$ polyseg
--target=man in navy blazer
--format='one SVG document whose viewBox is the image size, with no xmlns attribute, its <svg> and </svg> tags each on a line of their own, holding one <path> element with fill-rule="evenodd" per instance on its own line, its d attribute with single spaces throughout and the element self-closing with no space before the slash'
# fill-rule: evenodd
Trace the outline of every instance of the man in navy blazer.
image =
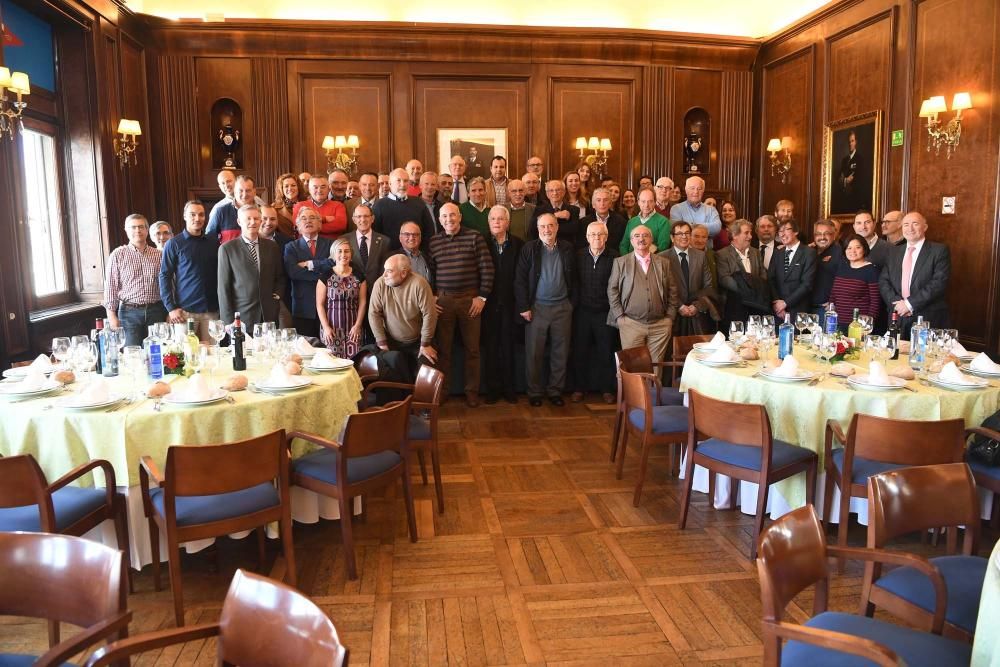
<svg viewBox="0 0 1000 667">
<path fill-rule="evenodd" d="M 905 243 L 891 248 L 879 281 L 881 295 L 890 316 L 893 311 L 899 314 L 901 331 L 906 339 L 909 335 L 910 328 L 917 316 L 921 316 L 935 328 L 947 328 L 949 323 L 949 313 L 947 295 L 950 272 L 950 253 L 946 245 L 926 240 L 927 219 L 918 212 L 909 212 L 902 219 L 902 230 Z"/>
<path fill-rule="evenodd" d="M 794 218 L 781 222 L 778 231 L 778 237 L 783 247 L 775 251 L 768 270 L 773 299 L 772 304 L 774 313 L 780 323 L 787 313 L 793 321 L 797 312 L 810 310 L 817 263 L 815 250 L 800 242 L 798 225 Z"/>
<path fill-rule="evenodd" d="M 318 212 L 308 207 L 302 207 L 296 222 L 299 238 L 287 244 L 284 250 L 284 267 L 291 284 L 291 308 L 294 327 L 300 335 L 319 337 L 319 322 L 316 307 L 316 285 L 318 281 L 324 280 L 332 269 L 334 262 L 330 258 L 331 240 L 319 236 L 322 220 Z"/>
</svg>

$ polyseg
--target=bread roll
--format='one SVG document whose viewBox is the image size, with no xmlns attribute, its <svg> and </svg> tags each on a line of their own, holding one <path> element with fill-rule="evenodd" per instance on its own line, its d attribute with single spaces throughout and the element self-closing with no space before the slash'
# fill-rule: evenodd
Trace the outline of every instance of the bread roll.
<svg viewBox="0 0 1000 667">
<path fill-rule="evenodd" d="M 901 365 L 894 368 L 888 372 L 888 375 L 906 380 L 911 380 L 915 379 L 915 374 L 912 368 L 907 365 Z"/>
<path fill-rule="evenodd" d="M 303 360 L 301 356 L 297 353 L 293 353 L 288 356 L 289 362 L 293 362 L 301 365 Z"/>
<path fill-rule="evenodd" d="M 842 377 L 847 377 L 853 375 L 857 372 L 856 368 L 851 364 L 844 362 L 837 362 L 831 369 L 831 374 Z"/>
<path fill-rule="evenodd" d="M 146 392 L 147 397 L 152 398 L 159 398 L 168 394 L 171 393 L 171 386 L 165 382 L 157 381 L 148 388 Z"/>
<path fill-rule="evenodd" d="M 61 370 L 56 372 L 52 375 L 52 379 L 63 384 L 72 384 L 75 380 L 75 375 L 73 371 L 67 370 Z"/>
<path fill-rule="evenodd" d="M 781 361 L 774 359 L 768 359 L 765 363 L 765 368 L 770 369 L 774 369 L 780 367 Z"/>
<path fill-rule="evenodd" d="M 290 375 L 300 375 L 302 372 L 302 366 L 298 363 L 294 361 L 288 361 L 285 365 L 286 372 Z"/>
<path fill-rule="evenodd" d="M 248 384 L 247 376 L 236 374 L 231 376 L 230 376 L 222 386 L 222 388 L 228 391 L 239 391 L 245 389 Z"/>
<path fill-rule="evenodd" d="M 757 352 L 753 347 L 741 347 L 739 353 L 741 358 L 748 361 L 760 359 Z"/>
</svg>

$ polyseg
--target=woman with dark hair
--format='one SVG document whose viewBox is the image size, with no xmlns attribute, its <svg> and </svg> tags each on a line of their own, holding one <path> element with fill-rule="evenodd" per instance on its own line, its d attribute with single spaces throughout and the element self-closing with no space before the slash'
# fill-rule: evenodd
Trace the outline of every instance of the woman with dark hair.
<svg viewBox="0 0 1000 667">
<path fill-rule="evenodd" d="M 636 195 L 634 190 L 630 189 L 626 189 L 622 191 L 620 206 L 620 211 L 628 220 L 638 215 L 638 208 Z"/>
<path fill-rule="evenodd" d="M 599 185 L 595 177 L 589 164 L 585 162 L 581 162 L 576 168 L 576 172 L 579 176 L 581 185 L 582 198 L 589 203 L 589 199 L 590 195 Z"/>
<path fill-rule="evenodd" d="M 570 206 L 578 207 L 580 220 L 591 213 L 588 197 L 582 188 L 580 175 L 575 171 L 569 171 L 564 174 L 563 180 L 566 190 L 566 204 Z"/>
<path fill-rule="evenodd" d="M 722 228 L 713 241 L 714 249 L 718 251 L 730 244 L 729 226 L 738 219 L 738 212 L 734 202 L 730 200 L 723 200 L 718 210 L 722 224 Z"/>
<path fill-rule="evenodd" d="M 621 198 L 622 190 L 620 185 L 617 182 L 613 181 L 606 186 L 611 196 L 611 209 L 617 212 L 621 212 Z"/>
<path fill-rule="evenodd" d="M 284 173 L 277 178 L 274 191 L 275 195 L 273 206 L 278 214 L 278 231 L 293 239 L 297 238 L 293 209 L 295 204 L 303 199 L 297 177 L 291 173 Z"/>
<path fill-rule="evenodd" d="M 869 248 L 867 241 L 859 234 L 853 234 L 847 238 L 844 253 L 845 257 L 837 267 L 829 298 L 834 304 L 841 322 L 850 323 L 854 308 L 858 308 L 861 314 L 877 317 L 881 310 L 881 299 L 879 291 L 879 269 L 867 259 Z"/>
</svg>

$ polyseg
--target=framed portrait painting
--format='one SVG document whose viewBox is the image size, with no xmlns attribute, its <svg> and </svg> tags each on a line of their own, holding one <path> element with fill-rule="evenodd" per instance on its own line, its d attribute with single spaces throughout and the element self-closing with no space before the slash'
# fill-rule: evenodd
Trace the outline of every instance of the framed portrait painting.
<svg viewBox="0 0 1000 667">
<path fill-rule="evenodd" d="M 829 123 L 825 127 L 823 142 L 823 177 L 821 183 L 822 216 L 852 220 L 859 210 L 868 210 L 878 220 L 881 190 L 882 154 L 883 138 L 882 111 L 876 110 Z"/>
<path fill-rule="evenodd" d="M 490 178 L 490 164 L 496 155 L 507 157 L 507 128 L 438 128 L 437 135 L 440 173 L 448 173 L 448 164 L 453 156 L 460 155 L 466 160 L 466 178 L 479 177 Z"/>
</svg>

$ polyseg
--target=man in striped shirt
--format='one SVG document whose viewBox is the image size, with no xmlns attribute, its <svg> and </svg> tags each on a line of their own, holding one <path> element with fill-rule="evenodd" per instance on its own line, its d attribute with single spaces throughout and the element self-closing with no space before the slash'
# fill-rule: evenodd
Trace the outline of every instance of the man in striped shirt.
<svg viewBox="0 0 1000 667">
<path fill-rule="evenodd" d="M 436 291 L 439 316 L 437 328 L 440 361 L 437 365 L 446 375 L 450 373 L 452 348 L 456 324 L 460 330 L 465 351 L 464 376 L 464 389 L 468 407 L 475 407 L 479 405 L 478 395 L 480 384 L 480 342 L 481 314 L 493 285 L 494 267 L 488 247 L 482 235 L 478 232 L 463 226 L 459 207 L 452 202 L 441 206 L 439 218 L 442 229 L 430 239 L 429 250 L 436 266 Z"/>
<path fill-rule="evenodd" d="M 162 254 L 160 250 L 149 243 L 148 220 L 139 213 L 127 216 L 124 226 L 129 243 L 113 250 L 108 260 L 104 293 L 104 303 L 111 328 L 124 328 L 126 336 L 126 346 L 141 345 L 149 326 L 166 320 L 167 312 L 160 298 L 158 279 Z"/>
</svg>

